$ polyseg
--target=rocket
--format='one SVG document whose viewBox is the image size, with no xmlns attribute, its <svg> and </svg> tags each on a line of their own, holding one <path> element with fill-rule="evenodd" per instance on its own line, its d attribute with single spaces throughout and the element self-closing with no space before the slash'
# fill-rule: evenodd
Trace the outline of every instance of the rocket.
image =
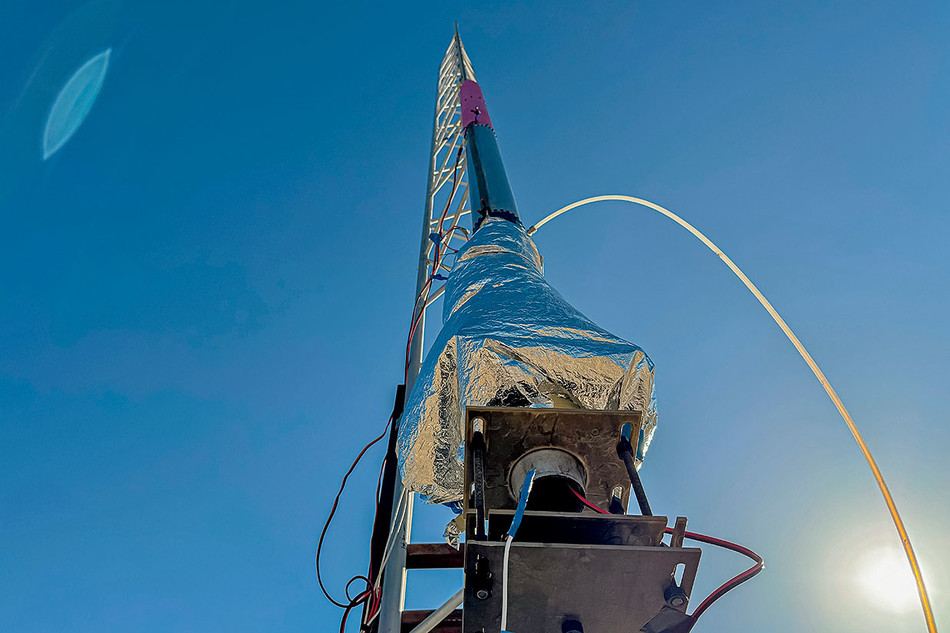
<svg viewBox="0 0 950 633">
<path fill-rule="evenodd" d="M 489 217 L 501 218 L 520 226 L 516 205 L 502 160 L 494 130 L 481 88 L 475 81 L 465 80 L 460 87 L 461 121 L 465 135 L 467 168 L 470 181 L 470 203 L 473 214 L 473 230 L 477 231 L 484 220 Z"/>
<path fill-rule="evenodd" d="M 373 612 L 373 592 L 364 593 L 364 622 L 371 627 L 377 613 L 379 632 L 397 633 L 409 623 L 402 609 L 405 575 L 412 555 L 407 538 L 413 500 L 402 493 L 419 492 L 427 502 L 452 506 L 458 516 L 446 525 L 445 539 L 456 548 L 465 530 L 465 551 L 449 555 L 465 573 L 464 587 L 416 627 L 428 630 L 461 609 L 461 630 L 528 631 L 638 630 L 644 633 L 688 633 L 701 613 L 717 598 L 762 570 L 764 561 L 748 548 L 686 531 L 686 517 L 678 517 L 671 528 L 667 517 L 654 516 L 638 474 L 657 427 L 653 363 L 641 348 L 591 322 L 544 279 L 541 254 L 523 226 L 500 151 L 494 123 L 457 32 L 441 66 L 424 234 L 437 244 L 431 261 L 428 242 L 423 242 L 412 331 L 429 300 L 432 279 L 443 279 L 442 328 L 420 365 L 421 338 L 416 339 L 406 376 L 410 387 L 392 436 L 403 488 L 397 494 L 394 471 L 387 470 L 393 513 L 377 514 L 370 577 L 384 563 L 382 595 Z M 686 611 L 702 551 L 684 546 L 685 538 L 725 547 L 752 557 L 756 564 L 718 588 L 688 615 Z M 463 211 L 456 196 L 462 183 L 467 186 L 473 231 L 457 252 L 447 278 L 441 275 L 446 260 L 438 255 L 447 210 L 456 207 L 447 236 L 451 236 Z M 432 212 L 435 193 L 447 182 L 452 174 L 452 189 L 440 219 Z M 459 135 L 465 143 L 465 179 L 460 177 Z M 636 496 L 640 515 L 624 511 L 631 493 Z M 417 559 L 432 557 L 432 545 L 415 553 Z M 445 169 L 454 153 L 455 170 Z M 377 539 L 389 527 L 390 539 Z"/>
<path fill-rule="evenodd" d="M 540 253 L 522 224 L 500 152 L 494 126 L 479 83 L 463 79 L 459 91 L 472 216 L 473 235 L 459 251 L 445 287 L 442 330 L 433 343 L 409 395 L 399 429 L 397 448 L 403 485 L 434 503 L 453 503 L 463 497 L 463 423 L 466 406 L 543 407 L 644 412 L 644 422 L 636 446 L 638 466 L 645 455 L 657 424 L 653 395 L 654 365 L 642 349 L 594 324 L 550 286 L 544 278 Z"/>
</svg>

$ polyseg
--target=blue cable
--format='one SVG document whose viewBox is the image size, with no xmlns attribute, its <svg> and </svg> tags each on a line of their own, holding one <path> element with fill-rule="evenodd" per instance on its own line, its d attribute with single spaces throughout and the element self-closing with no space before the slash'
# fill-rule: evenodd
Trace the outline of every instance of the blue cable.
<svg viewBox="0 0 950 633">
<path fill-rule="evenodd" d="M 508 532 L 508 537 L 513 539 L 519 527 L 526 509 L 527 502 L 531 491 L 536 470 L 533 469 L 527 472 L 524 483 L 521 489 L 518 505 L 510 526 Z"/>
</svg>

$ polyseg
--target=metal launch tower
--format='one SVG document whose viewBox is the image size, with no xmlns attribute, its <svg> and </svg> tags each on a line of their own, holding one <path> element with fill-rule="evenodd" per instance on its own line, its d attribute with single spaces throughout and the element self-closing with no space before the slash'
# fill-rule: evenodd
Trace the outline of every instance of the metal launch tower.
<svg viewBox="0 0 950 633">
<path fill-rule="evenodd" d="M 576 207 L 603 200 L 622 200 L 649 208 L 678 223 L 718 256 L 752 293 L 798 351 L 840 412 L 878 483 L 914 574 L 929 632 L 937 633 L 932 610 L 914 550 L 882 475 L 843 403 L 801 342 L 749 278 L 704 234 L 674 213 L 647 200 L 621 195 L 595 196 L 564 207 L 525 230 L 507 176 L 488 107 L 457 29 L 440 65 L 413 310 L 406 346 L 404 383 L 398 387 L 389 429 L 365 447 L 345 477 L 317 545 L 316 572 L 324 596 L 343 610 L 341 633 L 352 610 L 362 605 L 360 633 L 689 633 L 708 606 L 764 569 L 763 560 L 749 548 L 686 530 L 687 519 L 654 516 L 638 474 L 658 426 L 653 394 L 654 364 L 641 348 L 599 327 L 565 300 L 544 278 L 542 258 L 530 236 L 544 223 Z M 346 603 L 332 599 L 320 577 L 320 551 L 347 479 L 368 448 L 388 435 L 389 440 L 380 480 L 367 575 L 355 575 L 345 587 Z M 687 613 L 702 550 L 684 546 L 685 539 L 735 551 L 753 560 L 754 565 L 721 585 Z M 462 568 L 465 583 L 445 604 L 428 611 L 404 611 L 407 569 Z M 457 515 L 446 527 L 444 543 L 410 543 L 413 497 L 418 494 L 431 504 L 448 505 Z M 423 356 L 427 309 L 442 298 L 442 327 Z M 354 580 L 366 583 L 356 598 L 348 593 Z"/>
<path fill-rule="evenodd" d="M 465 147 L 459 91 L 463 81 L 476 79 L 457 29 L 440 65 L 426 191 L 412 322 L 409 336 L 405 377 L 405 393 L 410 393 L 422 367 L 426 313 L 431 303 L 444 294 L 445 274 L 451 270 L 445 261 L 467 240 L 469 231 L 458 222 L 470 212 L 466 164 L 462 157 Z M 401 633 L 405 590 L 408 548 L 412 521 L 412 493 L 405 490 L 399 478 L 392 441 L 390 455 L 386 458 L 389 471 L 383 476 L 393 481 L 392 508 L 387 543 L 391 552 L 383 572 L 377 632 L 382 633 Z M 393 435 L 398 430 L 394 424 Z"/>
<path fill-rule="evenodd" d="M 434 630 L 473 633 L 619 632 L 686 633 L 716 596 L 710 596 L 689 616 L 686 611 L 701 551 L 683 546 L 684 537 L 725 547 L 753 556 L 758 566 L 719 589 L 723 593 L 761 570 L 761 558 L 740 546 L 686 532 L 686 519 L 653 516 L 637 472 L 645 457 L 657 423 L 653 400 L 653 363 L 642 349 L 597 326 L 560 296 L 544 279 L 541 256 L 520 220 L 485 100 L 457 30 L 440 65 L 413 312 L 406 350 L 405 383 L 397 391 L 373 534 L 367 588 L 345 610 L 362 603 L 361 630 L 374 633 L 427 633 Z M 407 569 L 463 568 L 465 584 L 448 602 L 431 611 L 403 611 Z M 453 508 L 458 514 L 446 529 L 446 544 L 410 544 L 414 494 Z M 423 358 L 427 309 L 442 296 L 442 328 Z M 626 513 L 633 497 L 640 513 Z"/>
<path fill-rule="evenodd" d="M 452 269 L 446 261 L 468 238 L 469 230 L 459 222 L 470 213 L 466 164 L 463 158 L 465 147 L 459 92 L 462 82 L 476 78 L 457 29 L 439 67 L 433 131 L 428 169 L 415 294 L 407 352 L 404 390 L 397 395 L 397 411 L 401 412 L 404 395 L 411 391 L 419 374 L 423 359 L 426 313 L 431 303 L 443 295 L 447 273 Z M 394 419 L 393 436 L 387 456 L 387 468 L 384 474 L 383 500 L 387 492 L 391 494 L 392 505 L 389 517 L 377 515 L 377 524 L 374 528 L 375 556 L 388 558 L 383 569 L 377 621 L 370 624 L 375 632 L 401 633 L 405 595 L 408 547 L 411 532 L 413 495 L 403 487 L 395 460 L 395 438 L 398 428 Z M 364 608 L 364 621 L 370 617 L 369 610 Z"/>
</svg>

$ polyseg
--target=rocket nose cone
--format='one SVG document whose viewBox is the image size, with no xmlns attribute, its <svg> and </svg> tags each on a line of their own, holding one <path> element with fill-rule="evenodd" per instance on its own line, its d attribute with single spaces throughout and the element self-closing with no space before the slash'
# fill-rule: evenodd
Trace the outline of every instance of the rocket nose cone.
<svg viewBox="0 0 950 633">
<path fill-rule="evenodd" d="M 462 124 L 463 129 L 471 123 L 475 123 L 479 125 L 485 125 L 493 129 L 491 121 L 483 95 L 480 87 L 475 81 L 467 80 L 460 86 L 460 97 Z"/>
</svg>

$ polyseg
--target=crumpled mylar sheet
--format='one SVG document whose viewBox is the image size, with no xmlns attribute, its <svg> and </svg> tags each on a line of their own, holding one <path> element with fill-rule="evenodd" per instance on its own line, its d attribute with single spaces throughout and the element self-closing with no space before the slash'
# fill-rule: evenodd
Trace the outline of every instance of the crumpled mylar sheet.
<svg viewBox="0 0 950 633">
<path fill-rule="evenodd" d="M 499 218 L 488 218 L 459 252 L 444 295 L 443 328 L 428 354 L 408 399 L 400 426 L 397 449 L 403 482 L 408 489 L 422 494 L 431 503 L 446 503 L 462 499 L 463 474 L 463 417 L 466 406 L 567 407 L 600 410 L 639 410 L 644 412 L 644 429 L 637 453 L 642 458 L 650 443 L 657 423 L 653 398 L 654 365 L 643 350 L 595 325 L 560 296 L 543 278 L 539 251 L 521 226 Z"/>
</svg>

